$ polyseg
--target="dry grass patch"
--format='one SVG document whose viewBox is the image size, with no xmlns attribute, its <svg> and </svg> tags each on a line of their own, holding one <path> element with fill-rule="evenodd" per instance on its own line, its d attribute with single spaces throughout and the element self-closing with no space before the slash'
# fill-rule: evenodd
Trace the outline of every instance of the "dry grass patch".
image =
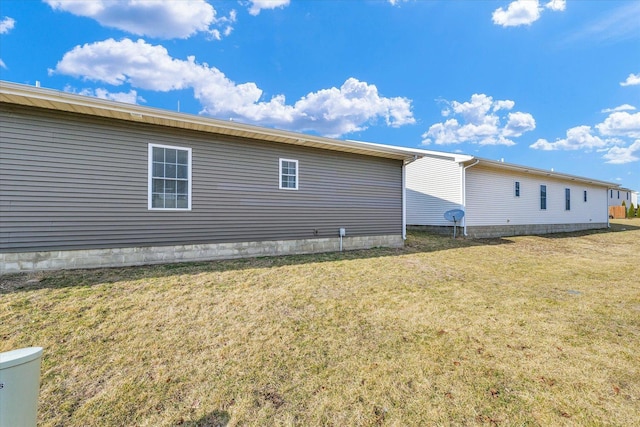
<svg viewBox="0 0 640 427">
<path fill-rule="evenodd" d="M 543 237 L 532 236 L 489 240 L 461 240 L 416 233 L 410 236 L 405 249 L 202 263 L 5 276 L 0 279 L 0 351 L 33 345 L 44 346 L 39 416 L 41 426 L 128 425 L 428 425 L 504 425 L 639 425 L 640 419 L 640 295 L 638 256 L 640 221 L 618 221 L 613 232 L 578 233 Z"/>
</svg>

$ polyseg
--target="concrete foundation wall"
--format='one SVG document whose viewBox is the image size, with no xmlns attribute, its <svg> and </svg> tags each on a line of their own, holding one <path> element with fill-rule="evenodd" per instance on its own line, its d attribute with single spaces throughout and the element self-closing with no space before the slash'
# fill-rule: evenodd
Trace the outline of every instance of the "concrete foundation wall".
<svg viewBox="0 0 640 427">
<path fill-rule="evenodd" d="M 181 262 L 214 260 L 283 255 L 329 252 L 340 251 L 340 238 L 318 238 L 316 239 L 284 240 L 168 246 L 100 249 L 60 251 L 11 253 L 0 253 L 0 274 L 66 269 L 113 267 Z M 344 237 L 342 244 L 343 250 L 369 249 L 375 247 L 402 247 L 404 243 L 401 235 L 383 235 L 379 236 L 366 236 Z"/>
<path fill-rule="evenodd" d="M 608 228 L 608 223 L 582 223 L 578 224 L 540 224 L 518 225 L 482 226 L 467 226 L 467 237 L 474 238 L 489 238 L 522 235 L 536 235 L 580 231 L 587 230 Z M 436 234 L 453 235 L 453 227 L 419 226 L 409 226 L 408 230 L 424 231 Z M 463 236 L 464 227 L 458 227 L 457 236 Z"/>
<path fill-rule="evenodd" d="M 534 235 L 558 233 L 580 231 L 594 229 L 600 229 L 609 227 L 607 223 L 581 223 L 577 224 L 540 224 L 518 225 L 509 226 L 505 225 L 497 226 L 467 226 L 467 236 L 474 238 L 481 238 L 500 237 L 522 235 Z"/>
<path fill-rule="evenodd" d="M 453 226 L 444 226 L 422 225 L 408 225 L 407 230 L 408 232 L 412 231 L 425 232 L 432 234 L 441 235 L 449 235 L 453 236 Z M 459 225 L 456 231 L 456 235 L 462 237 L 463 235 L 463 227 Z"/>
</svg>

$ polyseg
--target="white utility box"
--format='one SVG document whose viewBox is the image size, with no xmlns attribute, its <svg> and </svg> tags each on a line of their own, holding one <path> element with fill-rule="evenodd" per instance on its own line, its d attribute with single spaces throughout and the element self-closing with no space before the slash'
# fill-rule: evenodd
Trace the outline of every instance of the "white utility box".
<svg viewBox="0 0 640 427">
<path fill-rule="evenodd" d="M 40 368 L 43 349 L 39 347 L 30 347 L 21 349 L 0 353 L 0 427 L 29 426 L 36 426 L 40 378 Z"/>
</svg>

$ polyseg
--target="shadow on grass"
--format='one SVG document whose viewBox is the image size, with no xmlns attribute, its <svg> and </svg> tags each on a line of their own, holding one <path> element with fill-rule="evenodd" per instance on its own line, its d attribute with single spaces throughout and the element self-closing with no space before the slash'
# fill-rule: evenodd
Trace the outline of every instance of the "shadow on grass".
<svg viewBox="0 0 640 427">
<path fill-rule="evenodd" d="M 586 236 L 614 232 L 624 232 L 640 230 L 640 220 L 636 219 L 631 219 L 629 220 L 614 220 L 610 222 L 610 228 L 577 231 L 573 232 L 557 233 L 540 235 L 540 237 L 551 239 L 555 239 Z"/>
<path fill-rule="evenodd" d="M 389 257 L 481 246 L 509 244 L 514 242 L 503 238 L 483 239 L 468 239 L 458 238 L 454 239 L 450 236 L 435 235 L 427 232 L 413 231 L 408 235 L 404 248 L 374 248 L 366 250 L 360 250 L 299 255 L 293 255 L 209 261 L 174 263 L 124 267 L 49 271 L 34 273 L 20 273 L 0 276 L 0 295 L 16 292 L 26 292 L 41 289 L 57 289 L 67 287 L 88 287 L 99 284 L 110 283 L 126 280 L 137 280 L 188 274 L 197 274 L 213 272 L 239 271 L 249 269 L 274 268 L 295 265 Z"/>
<path fill-rule="evenodd" d="M 176 426 L 193 427 L 226 427 L 230 420 L 230 414 L 226 411 L 216 410 L 212 412 L 207 414 L 201 418 L 193 422 L 179 422 L 175 424 Z"/>
</svg>

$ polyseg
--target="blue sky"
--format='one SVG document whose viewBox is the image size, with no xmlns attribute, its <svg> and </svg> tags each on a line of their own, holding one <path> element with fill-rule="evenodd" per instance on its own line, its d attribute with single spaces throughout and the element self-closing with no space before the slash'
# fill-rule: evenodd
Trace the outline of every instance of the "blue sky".
<svg viewBox="0 0 640 427">
<path fill-rule="evenodd" d="M 640 191 L 640 1 L 590 0 L 467 0 L 222 0 L 119 0 L 0 0 L 0 79 L 6 80 L 143 105 L 331 137 L 450 152 L 458 152 L 608 181 Z"/>
</svg>

